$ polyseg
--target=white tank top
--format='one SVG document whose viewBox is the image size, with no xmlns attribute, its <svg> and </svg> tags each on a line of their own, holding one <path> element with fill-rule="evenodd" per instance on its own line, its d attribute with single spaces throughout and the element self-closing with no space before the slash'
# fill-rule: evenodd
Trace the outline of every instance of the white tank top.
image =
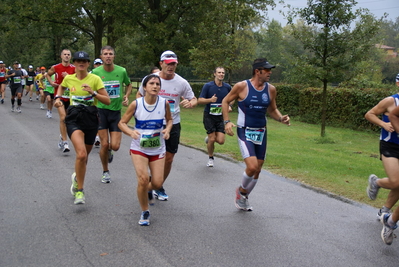
<svg viewBox="0 0 399 267">
<path fill-rule="evenodd" d="M 163 129 L 163 121 L 165 117 L 166 111 L 166 100 L 158 95 L 156 103 L 151 110 L 147 109 L 148 104 L 144 104 L 144 96 L 136 100 L 136 108 L 134 116 L 135 118 L 135 129 L 140 132 L 140 138 L 136 139 L 132 139 L 130 148 L 141 152 L 147 155 L 158 155 L 166 152 L 165 141 L 161 132 Z"/>
</svg>

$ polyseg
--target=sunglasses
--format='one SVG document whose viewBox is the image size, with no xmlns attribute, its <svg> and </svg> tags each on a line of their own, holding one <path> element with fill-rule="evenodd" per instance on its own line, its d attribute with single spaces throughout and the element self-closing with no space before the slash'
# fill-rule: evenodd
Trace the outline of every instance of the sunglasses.
<svg viewBox="0 0 399 267">
<path fill-rule="evenodd" d="M 178 57 L 174 54 L 168 54 L 163 56 L 165 58 L 176 58 Z"/>
</svg>

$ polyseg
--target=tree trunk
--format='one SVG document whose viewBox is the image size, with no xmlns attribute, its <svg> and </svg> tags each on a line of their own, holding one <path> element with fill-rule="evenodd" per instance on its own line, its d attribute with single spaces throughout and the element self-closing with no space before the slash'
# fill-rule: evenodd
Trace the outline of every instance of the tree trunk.
<svg viewBox="0 0 399 267">
<path fill-rule="evenodd" d="M 327 106 L 327 82 L 325 79 L 323 82 L 322 105 L 322 110 L 321 127 L 321 137 L 325 137 L 326 118 Z"/>
</svg>

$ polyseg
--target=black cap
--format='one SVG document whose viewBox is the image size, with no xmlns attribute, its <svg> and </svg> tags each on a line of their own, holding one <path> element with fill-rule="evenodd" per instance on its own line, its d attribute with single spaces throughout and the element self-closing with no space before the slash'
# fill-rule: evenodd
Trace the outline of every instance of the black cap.
<svg viewBox="0 0 399 267">
<path fill-rule="evenodd" d="M 79 52 L 75 52 L 73 55 L 73 61 L 80 60 L 86 60 L 90 61 L 90 59 L 89 54 L 83 51 L 77 51 Z"/>
<path fill-rule="evenodd" d="M 265 68 L 268 69 L 275 68 L 275 66 L 270 64 L 270 63 L 266 61 L 261 61 L 263 62 L 257 62 L 253 64 L 253 69 Z"/>
</svg>

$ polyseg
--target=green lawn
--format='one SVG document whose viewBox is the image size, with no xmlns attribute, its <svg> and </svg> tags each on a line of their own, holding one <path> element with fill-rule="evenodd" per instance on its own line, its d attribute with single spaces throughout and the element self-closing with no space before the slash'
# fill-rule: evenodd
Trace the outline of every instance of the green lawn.
<svg viewBox="0 0 399 267">
<path fill-rule="evenodd" d="M 291 117 L 291 126 L 284 125 L 271 119 L 268 120 L 268 147 L 266 161 L 263 168 L 271 172 L 332 193 L 350 199 L 377 207 L 381 207 L 384 203 L 388 194 L 388 190 L 381 189 L 377 200 L 371 202 L 366 194 L 368 176 L 373 173 L 380 177 L 384 177 L 385 173 L 379 158 L 379 133 L 354 131 L 349 129 L 326 127 L 326 137 L 330 142 L 320 142 L 320 126 L 302 123 Z M 193 147 L 206 150 L 204 139 L 206 135 L 202 122 L 203 106 L 199 106 L 194 109 L 183 109 L 181 113 L 182 123 L 181 143 Z M 235 160 L 242 161 L 241 155 L 238 148 L 236 137 L 227 136 L 224 146 L 216 145 L 215 150 L 216 162 L 219 155 Z M 233 111 L 230 116 L 232 121 L 236 121 L 237 113 Z M 204 153 L 204 165 L 208 159 Z"/>
</svg>

